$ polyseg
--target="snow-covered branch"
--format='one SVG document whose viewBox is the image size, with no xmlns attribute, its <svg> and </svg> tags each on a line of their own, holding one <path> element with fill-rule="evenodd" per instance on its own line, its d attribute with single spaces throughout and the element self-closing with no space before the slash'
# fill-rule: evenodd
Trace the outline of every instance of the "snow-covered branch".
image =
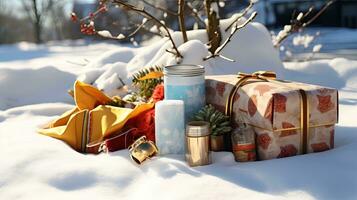
<svg viewBox="0 0 357 200">
<path fill-rule="evenodd" d="M 236 22 L 237 24 L 237 21 L 247 14 L 250 9 L 252 8 L 255 3 L 255 2 L 251 0 L 249 3 L 249 5 L 241 12 L 239 14 L 229 26 L 226 26 L 228 27 L 224 30 L 227 32 Z"/>
<path fill-rule="evenodd" d="M 231 40 L 234 34 L 239 30 L 243 28 L 252 21 L 257 16 L 257 12 L 253 12 L 251 15 L 243 24 L 240 25 L 239 26 L 237 22 L 236 24 L 232 29 L 230 34 L 227 39 L 223 42 L 223 44 L 218 47 L 214 53 L 209 56 L 205 58 L 204 59 L 204 60 L 208 60 L 208 59 L 216 57 L 220 57 L 228 60 L 233 61 L 233 60 L 227 58 L 221 55 L 220 54 L 220 53 L 226 46 Z"/>
<path fill-rule="evenodd" d="M 117 36 L 116 37 L 112 35 L 109 31 L 105 30 L 101 31 L 98 31 L 97 34 L 102 37 L 116 40 L 121 40 L 132 37 L 139 31 L 144 27 L 147 22 L 151 21 L 151 19 L 147 20 L 145 17 L 144 19 L 140 25 L 138 25 L 136 29 L 129 34 L 125 36 L 124 34 L 120 34 Z"/>
<path fill-rule="evenodd" d="M 137 6 L 132 5 L 120 0 L 112 0 L 112 4 L 113 3 L 126 9 L 136 12 L 140 14 L 146 18 L 151 20 L 157 24 L 158 26 L 163 27 L 168 37 L 172 44 L 173 50 L 175 51 L 168 51 L 175 54 L 174 55 L 180 58 L 182 58 L 183 57 L 179 51 L 171 35 L 169 28 L 161 21 L 155 17 L 151 14 L 146 11 L 145 9 L 136 7 Z"/>
<path fill-rule="evenodd" d="M 206 14 L 207 16 L 207 25 L 206 30 L 207 32 L 210 45 L 209 51 L 213 54 L 219 46 L 221 42 L 222 38 L 220 28 L 220 22 L 218 14 L 216 10 L 211 7 L 215 1 L 216 0 L 205 0 L 204 2 Z"/>
<path fill-rule="evenodd" d="M 273 41 L 274 47 L 279 47 L 282 42 L 292 34 L 302 30 L 304 28 L 309 25 L 321 15 L 333 2 L 334 4 L 334 0 L 329 0 L 317 13 L 308 20 L 307 19 L 311 14 L 314 9 L 314 7 L 310 7 L 308 11 L 305 13 L 300 12 L 295 19 L 295 17 L 293 17 L 293 18 L 290 25 L 285 25 L 283 30 L 281 30 Z"/>
</svg>

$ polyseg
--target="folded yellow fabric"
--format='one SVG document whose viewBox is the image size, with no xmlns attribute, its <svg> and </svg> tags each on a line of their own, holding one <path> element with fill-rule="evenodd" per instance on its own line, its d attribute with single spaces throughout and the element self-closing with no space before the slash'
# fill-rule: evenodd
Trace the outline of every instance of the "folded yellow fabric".
<svg viewBox="0 0 357 200">
<path fill-rule="evenodd" d="M 77 81 L 74 83 L 74 99 L 76 104 L 75 108 L 66 112 L 57 119 L 52 122 L 45 128 L 39 130 L 39 133 L 62 140 L 79 152 L 88 153 L 96 153 L 96 150 L 88 148 L 86 144 L 103 141 L 104 138 L 117 134 L 124 126 L 127 121 L 132 118 L 137 116 L 141 113 L 153 108 L 155 104 L 151 103 L 145 103 L 137 105 L 134 109 L 110 106 L 105 104 L 110 103 L 111 99 L 93 86 Z"/>
</svg>

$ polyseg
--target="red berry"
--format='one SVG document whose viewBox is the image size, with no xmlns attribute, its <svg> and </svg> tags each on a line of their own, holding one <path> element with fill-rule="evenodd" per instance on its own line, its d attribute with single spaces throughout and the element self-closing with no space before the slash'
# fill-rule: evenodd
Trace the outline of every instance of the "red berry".
<svg viewBox="0 0 357 200">
<path fill-rule="evenodd" d="M 73 12 L 71 14 L 71 21 L 75 22 L 79 20 L 78 19 L 77 15 Z"/>
</svg>

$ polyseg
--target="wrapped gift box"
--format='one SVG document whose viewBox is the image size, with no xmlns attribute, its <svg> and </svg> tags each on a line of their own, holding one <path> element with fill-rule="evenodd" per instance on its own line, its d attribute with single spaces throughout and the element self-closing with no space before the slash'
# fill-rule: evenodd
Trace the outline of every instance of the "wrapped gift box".
<svg viewBox="0 0 357 200">
<path fill-rule="evenodd" d="M 232 98 L 234 103 L 232 107 L 233 112 L 231 116 L 233 123 L 238 122 L 238 118 L 255 128 L 257 148 L 259 159 L 262 160 L 292 156 L 300 154 L 324 151 L 333 148 L 334 144 L 334 126 L 337 122 L 338 118 L 338 91 L 334 89 L 325 87 L 301 83 L 275 80 L 270 81 L 262 80 L 249 80 L 239 88 L 237 92 Z M 223 112 L 225 111 L 227 98 L 237 82 L 237 75 L 223 75 L 221 76 L 210 76 L 206 77 L 206 100 L 208 104 L 211 104 Z M 305 111 L 303 111 L 302 102 L 305 93 Z M 306 117 L 302 116 L 303 112 L 307 112 Z M 306 121 L 304 125 L 302 121 Z"/>
</svg>

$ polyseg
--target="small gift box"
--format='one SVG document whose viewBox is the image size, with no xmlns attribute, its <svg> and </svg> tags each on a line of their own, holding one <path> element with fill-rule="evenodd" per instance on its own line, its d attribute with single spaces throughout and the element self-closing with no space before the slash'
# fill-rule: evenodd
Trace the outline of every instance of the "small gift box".
<svg viewBox="0 0 357 200">
<path fill-rule="evenodd" d="M 271 72 L 257 72 L 253 74 L 210 76 L 206 77 L 206 102 L 213 105 L 220 110 L 231 116 L 233 125 L 240 119 L 254 128 L 256 135 L 257 150 L 259 159 L 262 160 L 292 156 L 308 153 L 324 151 L 333 148 L 334 144 L 334 127 L 338 119 L 338 91 L 334 89 L 325 87 L 295 82 L 283 81 L 275 79 L 275 74 Z"/>
</svg>

